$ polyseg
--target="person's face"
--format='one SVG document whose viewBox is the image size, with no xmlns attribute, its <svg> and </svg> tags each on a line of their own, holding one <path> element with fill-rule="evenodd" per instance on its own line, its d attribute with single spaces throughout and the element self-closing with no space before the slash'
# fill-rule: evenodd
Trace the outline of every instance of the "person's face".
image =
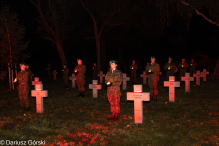
<svg viewBox="0 0 219 146">
<path fill-rule="evenodd" d="M 191 62 L 194 62 L 194 59 L 191 59 Z"/>
<path fill-rule="evenodd" d="M 155 58 L 151 58 L 151 62 L 154 63 L 156 59 Z"/>
<path fill-rule="evenodd" d="M 64 65 L 64 68 L 66 68 L 66 65 Z"/>
<path fill-rule="evenodd" d="M 113 63 L 111 63 L 110 66 L 112 70 L 115 70 L 117 66 L 117 64 Z"/>
<path fill-rule="evenodd" d="M 82 60 L 77 60 L 79 66 L 80 65 L 82 64 Z"/>
<path fill-rule="evenodd" d="M 182 62 L 185 62 L 185 59 L 182 59 Z"/>
<path fill-rule="evenodd" d="M 47 65 L 50 66 L 50 64 Z"/>
<path fill-rule="evenodd" d="M 94 63 L 94 66 L 96 66 L 96 63 Z"/>
<path fill-rule="evenodd" d="M 135 64 L 135 61 L 133 61 L 133 64 Z"/>
<path fill-rule="evenodd" d="M 172 58 L 168 58 L 168 62 L 171 62 L 172 60 Z"/>
<path fill-rule="evenodd" d="M 20 65 L 20 68 L 21 70 L 25 70 L 26 66 L 24 65 Z"/>
</svg>

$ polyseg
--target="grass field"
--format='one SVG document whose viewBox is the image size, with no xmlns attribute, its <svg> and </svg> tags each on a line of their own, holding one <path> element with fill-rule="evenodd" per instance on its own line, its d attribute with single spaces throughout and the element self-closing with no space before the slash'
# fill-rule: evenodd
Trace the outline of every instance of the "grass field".
<svg viewBox="0 0 219 146">
<path fill-rule="evenodd" d="M 121 101 L 121 112 L 118 121 L 114 121 L 110 122 L 106 120 L 110 115 L 110 106 L 107 99 L 105 85 L 102 86 L 102 90 L 98 91 L 99 95 L 97 99 L 92 99 L 92 90 L 88 90 L 88 84 L 92 83 L 90 78 L 86 80 L 86 88 L 85 97 L 76 97 L 78 93 L 77 88 L 74 89 L 70 88 L 68 90 L 64 88 L 64 84 L 61 77 L 58 77 L 56 81 L 41 77 L 39 78 L 43 83 L 43 89 L 48 91 L 48 98 L 44 98 L 44 113 L 40 114 L 36 114 L 36 99 L 30 96 L 30 112 L 20 110 L 18 94 L 17 89 L 9 91 L 7 81 L 0 82 L 0 140 L 21 141 L 35 140 L 36 141 L 45 140 L 45 145 L 93 145 L 132 146 L 187 146 L 198 145 L 202 146 L 219 145 L 219 92 L 218 88 L 219 84 L 219 80 L 207 76 L 207 82 L 201 82 L 201 86 L 194 86 L 196 82 L 191 82 L 191 92 L 186 94 L 184 85 L 175 89 L 176 102 L 172 103 L 168 102 L 168 88 L 163 88 L 163 79 L 161 78 L 158 87 L 159 92 L 158 101 L 144 102 L 143 112 L 143 124 L 134 124 L 134 105 L 133 101 L 126 101 L 126 94 L 127 91 L 132 92 L 133 88 L 132 84 L 128 82 L 128 86 L 126 91 L 121 89 L 122 94 Z M 149 92 L 149 88 L 145 84 L 142 91 Z M 138 78 L 138 84 L 142 83 L 142 79 Z M 126 127 L 130 124 L 130 128 Z"/>
</svg>

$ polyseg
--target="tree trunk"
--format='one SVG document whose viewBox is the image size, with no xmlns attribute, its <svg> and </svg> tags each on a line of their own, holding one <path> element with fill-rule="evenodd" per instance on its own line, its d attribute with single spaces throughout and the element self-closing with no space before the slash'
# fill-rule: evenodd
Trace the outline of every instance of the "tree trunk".
<svg viewBox="0 0 219 146">
<path fill-rule="evenodd" d="M 100 53 L 101 51 L 101 64 L 102 66 L 101 67 L 104 72 L 107 71 L 107 67 L 105 66 L 106 64 L 106 57 L 105 44 L 105 36 L 102 36 L 101 39 L 101 43 L 100 41 L 101 45 L 100 47 L 101 49 Z"/>
<path fill-rule="evenodd" d="M 63 48 L 63 47 L 60 42 L 61 41 L 57 41 L 56 44 L 56 48 L 57 46 L 58 52 L 62 63 L 62 67 L 65 63 L 67 66 L 67 63 L 65 55 Z"/>
</svg>

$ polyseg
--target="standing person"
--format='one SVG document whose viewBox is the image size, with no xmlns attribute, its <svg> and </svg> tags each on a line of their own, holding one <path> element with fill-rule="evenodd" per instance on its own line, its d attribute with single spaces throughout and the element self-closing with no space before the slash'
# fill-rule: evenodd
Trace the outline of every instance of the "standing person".
<svg viewBox="0 0 219 146">
<path fill-rule="evenodd" d="M 194 76 L 192 75 L 196 73 L 196 68 L 197 64 L 192 57 L 190 64 L 189 63 L 190 69 L 190 76 Z"/>
<path fill-rule="evenodd" d="M 76 97 L 84 97 L 85 87 L 84 89 L 85 81 L 85 77 L 86 67 L 83 63 L 82 65 L 82 61 L 81 59 L 77 59 L 77 61 L 78 65 L 74 68 L 74 72 L 76 75 L 76 82 L 79 89 L 79 95 Z"/>
<path fill-rule="evenodd" d="M 93 71 L 93 79 L 96 80 L 97 80 L 97 67 L 95 62 L 94 65 L 92 69 Z"/>
<path fill-rule="evenodd" d="M 50 81 L 51 80 L 52 68 L 50 64 L 48 64 L 47 70 Z"/>
<path fill-rule="evenodd" d="M 69 89 L 68 88 L 68 78 L 69 68 L 68 70 L 66 63 L 65 65 L 64 63 L 62 72 L 63 74 L 63 78 L 65 86 L 65 88 Z"/>
<path fill-rule="evenodd" d="M 30 69 L 28 64 L 26 64 L 26 70 L 28 73 L 28 87 L 29 91 L 28 89 L 28 95 L 30 95 L 31 85 L 32 79 L 31 81 L 32 75 L 32 70 Z"/>
<path fill-rule="evenodd" d="M 111 70 L 107 72 L 105 79 L 105 83 L 107 87 L 107 94 L 108 100 L 110 104 L 111 118 L 107 119 L 110 120 L 118 120 L 118 116 L 120 112 L 120 98 L 121 94 L 120 90 L 120 86 L 122 82 L 122 78 L 121 71 L 117 69 L 117 61 L 113 60 L 112 59 L 109 63 Z"/>
<path fill-rule="evenodd" d="M 169 81 L 169 76 L 174 76 L 174 74 L 177 70 L 175 63 L 172 62 L 172 57 L 169 57 L 168 60 L 168 64 L 167 62 L 164 66 L 164 70 L 166 70 L 166 80 Z"/>
<path fill-rule="evenodd" d="M 135 83 L 137 83 L 136 71 L 138 68 L 136 63 L 135 65 L 135 60 L 133 60 L 131 66 L 130 64 L 131 76 L 132 81 L 133 85 Z"/>
<path fill-rule="evenodd" d="M 156 60 L 154 56 L 151 56 L 151 63 L 150 63 L 147 65 L 145 70 L 148 75 L 148 85 L 150 89 L 150 100 L 153 100 L 153 96 L 154 96 L 154 100 L 157 101 L 158 90 L 157 89 L 158 82 L 158 78 L 157 74 L 158 75 L 160 71 L 160 67 L 158 63 L 155 62 L 155 60 Z"/>
<path fill-rule="evenodd" d="M 21 63 L 20 66 L 21 71 L 19 71 L 18 76 L 19 77 L 15 78 L 14 82 L 17 82 L 18 86 L 17 85 L 18 89 L 18 92 L 20 100 L 20 105 L 25 111 L 29 111 L 29 102 L 28 93 L 29 89 L 28 82 L 29 73 L 27 72 L 25 68 L 26 68 L 25 63 Z"/>
<path fill-rule="evenodd" d="M 185 61 L 185 58 L 182 58 L 182 62 L 177 66 L 180 68 L 180 80 L 181 80 L 181 77 L 184 76 L 185 76 L 185 74 L 187 71 L 188 65 Z M 183 82 L 181 82 L 181 83 L 182 83 Z"/>
</svg>

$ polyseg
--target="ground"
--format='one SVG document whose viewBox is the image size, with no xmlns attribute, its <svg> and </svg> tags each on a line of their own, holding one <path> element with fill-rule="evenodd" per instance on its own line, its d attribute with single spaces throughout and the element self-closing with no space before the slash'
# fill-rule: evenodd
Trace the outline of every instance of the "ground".
<svg viewBox="0 0 219 146">
<path fill-rule="evenodd" d="M 107 98 L 105 85 L 102 83 L 102 90 L 98 90 L 99 96 L 97 99 L 92 98 L 92 90 L 88 90 L 88 84 L 92 83 L 91 78 L 86 78 L 86 88 L 85 97 L 76 97 L 78 93 L 77 88 L 73 88 L 65 89 L 62 77 L 57 77 L 57 81 L 49 80 L 45 77 L 39 77 L 40 81 L 42 81 L 44 90 L 48 90 L 48 98 L 44 98 L 44 113 L 40 114 L 36 114 L 36 102 L 35 97 L 30 97 L 30 111 L 26 112 L 20 109 L 17 89 L 10 91 L 8 89 L 8 84 L 6 79 L 4 82 L 0 81 L 0 105 L 1 109 L 0 116 L 0 139 L 5 140 L 0 142 L 13 141 L 26 141 L 30 140 L 35 141 L 45 140 L 45 145 L 119 145 L 117 146 L 126 145 L 146 145 L 150 146 L 172 145 L 176 146 L 203 145 L 219 145 L 219 114 L 218 105 L 219 107 L 218 89 L 219 81 L 211 77 L 207 77 L 207 82 L 201 82 L 201 86 L 195 86 L 195 82 L 191 82 L 191 93 L 185 93 L 185 86 L 183 85 L 175 90 L 176 101 L 173 103 L 168 102 L 168 88 L 163 87 L 163 79 L 166 77 L 161 77 L 158 88 L 159 92 L 158 101 L 143 102 L 143 124 L 134 124 L 134 105 L 133 101 L 127 101 L 126 92 L 132 92 L 133 88 L 132 84 L 128 82 L 128 86 L 126 91 L 122 90 L 121 105 L 121 113 L 117 122 L 109 122 L 105 119 L 110 117 L 110 107 Z M 149 92 L 149 88 L 143 84 L 143 92 Z M 142 85 L 142 80 L 140 77 L 137 82 Z"/>
</svg>

